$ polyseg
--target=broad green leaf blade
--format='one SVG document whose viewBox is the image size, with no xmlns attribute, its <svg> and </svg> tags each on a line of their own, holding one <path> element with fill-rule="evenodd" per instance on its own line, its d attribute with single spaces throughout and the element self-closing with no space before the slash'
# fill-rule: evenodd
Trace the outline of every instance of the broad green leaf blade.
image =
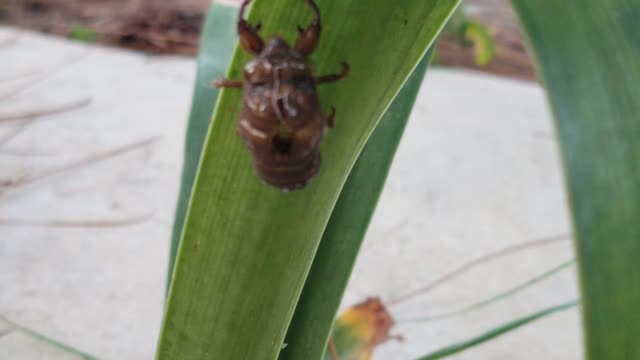
<svg viewBox="0 0 640 360">
<path fill-rule="evenodd" d="M 357 255 L 384 184 L 399 142 L 410 114 L 431 56 L 432 50 L 422 60 L 382 118 L 357 160 L 342 190 L 323 235 L 322 239 L 289 328 L 285 342 L 287 346 L 280 354 L 281 359 L 321 358 L 326 346 L 341 299 L 349 278 Z"/>
<path fill-rule="evenodd" d="M 177 258 L 157 354 L 158 359 L 273 359 L 278 355 L 290 320 L 323 231 L 342 186 L 366 140 L 388 106 L 435 38 L 457 4 L 457 0 L 415 0 L 393 3 L 383 0 L 358 1 L 326 0 L 320 3 L 324 30 L 319 48 L 313 56 L 318 74 L 335 73 L 341 60 L 350 63 L 352 71 L 347 80 L 320 88 L 319 95 L 327 109 L 334 104 L 338 112 L 336 128 L 329 133 L 323 144 L 323 165 L 320 173 L 304 190 L 285 194 L 263 184 L 254 174 L 249 153 L 234 134 L 242 95 L 239 90 L 232 89 L 221 92 L 209 131 L 194 187 Z M 290 0 L 256 1 L 249 16 L 250 23 L 263 22 L 262 34 L 279 34 L 290 40 L 295 37 L 296 24 L 306 24 L 312 15 L 304 1 Z M 238 80 L 249 56 L 237 50 L 227 76 Z"/>
<path fill-rule="evenodd" d="M 525 317 L 506 323 L 478 336 L 456 344 L 451 345 L 419 358 L 419 360 L 434 360 L 444 358 L 476 346 L 519 328 L 530 323 L 552 314 L 570 309 L 576 306 L 579 303 L 576 301 L 572 301 L 567 303 L 551 307 Z"/>
<path fill-rule="evenodd" d="M 201 40 L 201 49 L 198 56 L 198 65 L 191 109 L 187 129 L 183 170 L 172 235 L 168 275 L 171 276 L 188 206 L 192 188 L 194 183 L 202 149 L 219 92 L 220 91 L 210 85 L 214 79 L 225 72 L 230 62 L 237 41 L 236 22 L 237 8 L 223 5 L 212 5 L 207 16 Z"/>
<path fill-rule="evenodd" d="M 637 310 L 640 298 L 640 199 L 640 2 L 636 0 L 576 0 L 568 1 L 546 0 L 513 0 L 538 63 L 538 68 L 546 87 L 555 118 L 565 166 L 569 194 L 572 207 L 582 293 L 587 358 L 595 360 L 626 359 L 640 359 L 640 314 Z"/>
</svg>

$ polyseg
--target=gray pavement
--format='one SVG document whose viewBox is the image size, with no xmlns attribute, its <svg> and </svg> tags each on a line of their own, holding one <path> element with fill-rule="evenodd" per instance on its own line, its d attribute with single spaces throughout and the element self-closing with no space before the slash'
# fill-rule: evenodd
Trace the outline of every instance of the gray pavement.
<svg viewBox="0 0 640 360">
<path fill-rule="evenodd" d="M 161 320 L 169 237 L 181 167 L 183 139 L 196 63 L 188 58 L 158 57 L 75 43 L 0 26 L 0 117 L 70 104 L 81 104 L 75 110 L 28 121 L 0 122 L 0 140 L 14 133 L 18 134 L 0 148 L 0 179 L 15 179 L 18 185 L 0 192 L 0 315 L 103 359 L 126 360 L 152 359 Z M 540 86 L 458 70 L 435 68 L 429 72 L 359 258 L 344 301 L 344 307 L 376 294 L 389 301 L 482 254 L 526 241 L 570 232 L 554 132 Z M 461 317 L 422 324 L 398 324 L 393 333 L 405 335 L 404 343 L 390 342 L 380 347 L 373 359 L 411 359 L 439 347 L 475 335 L 502 322 L 577 297 L 573 268 L 505 301 Z M 572 257 L 570 241 L 510 256 L 478 268 L 429 294 L 391 308 L 396 319 L 411 319 L 457 309 L 506 289 L 543 272 Z M 575 309 L 552 317 L 452 359 L 546 359 L 569 360 L 582 358 L 579 315 Z M 16 331 L 0 337 L 0 359 L 71 359 L 75 358 Z M 26 183 L 25 178 L 149 139 L 153 142 L 80 168 Z M 88 222 L 84 228 L 63 227 L 79 220 Z M 136 225 L 111 227 L 130 221 Z M 0 322 L 0 332 L 9 325 Z"/>
</svg>

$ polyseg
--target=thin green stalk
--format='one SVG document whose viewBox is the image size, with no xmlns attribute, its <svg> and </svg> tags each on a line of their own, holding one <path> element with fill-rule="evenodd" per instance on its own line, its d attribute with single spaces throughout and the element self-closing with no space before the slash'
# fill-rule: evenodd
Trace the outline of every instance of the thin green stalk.
<svg viewBox="0 0 640 360">
<path fill-rule="evenodd" d="M 28 336 L 44 342 L 58 349 L 70 354 L 77 356 L 82 359 L 87 360 L 98 360 L 98 358 L 91 355 L 83 352 L 49 337 L 40 333 L 25 327 L 17 323 L 12 321 L 6 317 L 0 314 L 0 320 L 10 325 L 10 329 L 16 330 L 23 333 Z"/>
<path fill-rule="evenodd" d="M 548 308 L 527 316 L 507 323 L 499 326 L 485 333 L 475 337 L 441 349 L 419 358 L 418 360 L 434 360 L 444 358 L 464 351 L 515 330 L 530 323 L 555 313 L 565 311 L 575 307 L 580 303 L 576 300 Z"/>
</svg>

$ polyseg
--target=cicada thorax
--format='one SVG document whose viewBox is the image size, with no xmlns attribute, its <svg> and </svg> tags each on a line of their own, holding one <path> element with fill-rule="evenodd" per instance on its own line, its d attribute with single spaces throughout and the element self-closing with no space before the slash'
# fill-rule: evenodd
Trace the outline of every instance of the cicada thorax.
<svg viewBox="0 0 640 360">
<path fill-rule="evenodd" d="M 245 66 L 244 95 L 243 104 L 238 125 L 238 133 L 252 154 L 257 174 L 267 183 L 283 190 L 291 190 L 304 187 L 309 180 L 317 173 L 321 163 L 320 150 L 320 143 L 326 131 L 327 119 L 322 110 L 316 91 L 315 82 L 312 71 L 301 56 L 290 50 L 283 40 L 274 37 L 269 44 L 264 54 Z"/>
</svg>

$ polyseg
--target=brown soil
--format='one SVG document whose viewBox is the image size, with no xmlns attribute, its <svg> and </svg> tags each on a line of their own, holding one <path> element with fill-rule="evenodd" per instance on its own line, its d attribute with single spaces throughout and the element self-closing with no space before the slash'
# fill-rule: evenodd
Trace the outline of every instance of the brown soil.
<svg viewBox="0 0 640 360">
<path fill-rule="evenodd" d="M 199 35 L 203 20 L 204 13 L 209 1 L 205 0 L 176 0 L 169 2 L 146 0 L 8 0 L 5 4 L 0 3 L 0 22 L 68 37 L 72 29 L 80 27 L 90 29 L 100 34 L 98 41 L 106 44 L 161 54 L 173 54 L 192 55 L 197 52 Z M 444 65 L 457 66 L 528 80 L 534 79 L 533 67 L 524 47 L 521 35 L 506 0 L 471 0 L 466 8 L 469 16 L 488 25 L 497 42 L 497 53 L 489 65 L 481 67 L 474 64 L 473 49 L 463 47 L 453 36 L 443 36 L 438 46 L 440 63 Z"/>
</svg>

